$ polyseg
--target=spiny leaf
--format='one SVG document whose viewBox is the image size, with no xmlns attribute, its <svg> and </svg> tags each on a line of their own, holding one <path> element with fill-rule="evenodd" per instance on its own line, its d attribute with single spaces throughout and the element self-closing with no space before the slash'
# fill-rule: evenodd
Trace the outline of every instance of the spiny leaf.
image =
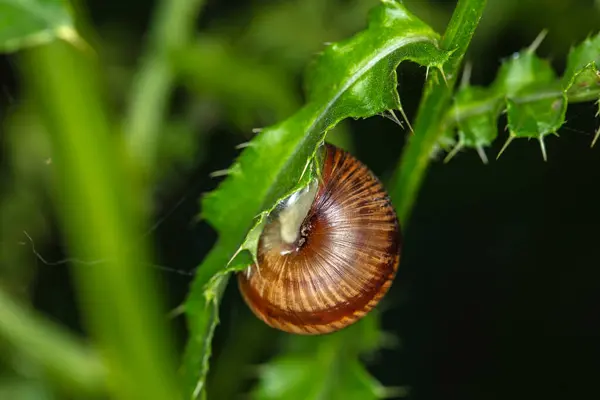
<svg viewBox="0 0 600 400">
<path fill-rule="evenodd" d="M 475 87 L 466 85 L 459 90 L 455 98 L 455 104 L 446 116 L 446 126 L 451 137 L 458 136 L 458 140 L 451 141 L 446 134 L 438 145 L 448 151 L 450 145 L 454 145 L 445 160 L 451 159 L 462 147 L 476 148 L 480 153 L 482 148 L 490 145 L 497 135 L 497 123 L 499 115 L 505 111 L 507 117 L 509 136 L 498 157 L 515 138 L 538 139 L 544 160 L 547 156 L 544 141 L 545 136 L 556 133 L 564 124 L 568 102 L 580 102 L 600 99 L 600 72 L 597 67 L 600 60 L 600 34 L 588 39 L 570 50 L 565 73 L 560 79 L 548 62 L 535 55 L 535 50 L 543 37 L 543 33 L 528 49 L 515 54 L 503 63 L 495 80 L 489 88 Z"/>
<path fill-rule="evenodd" d="M 9 53 L 17 51 L 23 48 L 44 44 L 58 38 L 71 42 L 81 42 L 79 37 L 73 26 L 73 21 L 64 0 L 0 0 L 0 52 Z"/>
<path fill-rule="evenodd" d="M 261 131 L 244 149 L 229 171 L 229 175 L 217 188 L 202 199 L 202 215 L 219 233 L 218 243 L 201 264 L 185 306 L 191 333 L 183 363 L 186 385 L 192 398 L 194 388 L 202 387 L 208 367 L 206 361 L 210 346 L 209 337 L 217 322 L 211 311 L 219 298 L 208 298 L 205 293 L 219 277 L 231 271 L 245 268 L 254 256 L 257 236 L 265 217 L 281 199 L 304 186 L 312 177 L 315 157 L 327 131 L 346 118 L 363 118 L 400 108 L 395 69 L 401 61 L 410 60 L 425 66 L 440 69 L 450 53 L 438 49 L 439 35 L 409 12 L 398 2 L 385 0 L 371 12 L 368 28 L 348 40 L 329 46 L 315 62 L 307 75 L 308 103 L 289 119 Z M 247 262 L 240 262 L 238 257 L 245 257 Z"/>
<path fill-rule="evenodd" d="M 507 111 L 509 131 L 510 132 L 509 141 L 515 138 L 534 138 L 539 140 L 544 161 L 547 158 L 544 143 L 544 136 L 551 134 L 556 134 L 557 130 L 564 124 L 567 105 L 567 97 L 559 91 L 557 95 L 550 95 L 549 98 L 543 98 L 533 101 L 525 102 L 521 104 L 507 97 Z"/>
<path fill-rule="evenodd" d="M 502 65 L 500 72 L 493 86 L 497 93 L 505 94 L 509 134 L 507 144 L 515 138 L 534 138 L 540 141 L 543 157 L 547 159 L 543 140 L 545 135 L 555 133 L 564 124 L 567 105 L 567 100 L 558 83 L 556 74 L 548 62 L 537 57 L 531 48 L 518 54 Z"/>
<path fill-rule="evenodd" d="M 567 67 L 563 79 L 563 84 L 570 98 L 576 97 L 597 99 L 600 98 L 600 77 L 598 67 L 600 64 L 600 33 L 592 38 L 588 38 L 578 46 L 571 49 L 567 61 Z"/>
<path fill-rule="evenodd" d="M 476 149 L 480 154 L 483 161 L 487 164 L 487 157 L 484 152 L 484 148 L 490 146 L 492 142 L 496 139 L 498 133 L 497 126 L 498 115 L 502 105 L 502 99 L 496 96 L 488 89 L 481 87 L 466 85 L 459 90 L 455 97 L 455 109 L 458 115 L 464 115 L 469 113 L 469 107 L 475 111 L 472 117 L 462 119 L 457 121 L 458 141 L 453 143 L 448 137 L 454 136 L 454 131 L 450 130 L 446 136 L 447 143 L 442 142 L 447 149 L 449 143 L 454 145 L 453 149 L 448 154 L 445 160 L 447 162 L 460 150 L 464 148 L 469 148 Z M 481 111 L 481 107 L 486 107 L 485 113 Z"/>
</svg>

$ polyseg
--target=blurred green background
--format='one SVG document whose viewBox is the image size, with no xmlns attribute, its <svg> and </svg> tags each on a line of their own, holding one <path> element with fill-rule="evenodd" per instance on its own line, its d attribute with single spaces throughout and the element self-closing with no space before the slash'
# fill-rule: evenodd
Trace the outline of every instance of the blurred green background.
<svg viewBox="0 0 600 400">
<path fill-rule="evenodd" d="M 441 399 L 590 398 L 595 395 L 600 368 L 600 270 L 597 259 L 600 242 L 600 216 L 597 187 L 600 180 L 600 147 L 589 148 L 599 123 L 594 103 L 570 105 L 565 127 L 546 141 L 549 161 L 544 164 L 536 141 L 514 141 L 500 159 L 484 166 L 475 152 L 462 152 L 449 163 L 434 162 L 417 201 L 396 282 L 381 307 L 382 329 L 392 337 L 391 345 L 364 362 L 384 385 L 410 387 L 407 398 L 416 400 Z M 156 264 L 191 273 L 215 242 L 215 234 L 207 224 L 196 222 L 199 195 L 215 188 L 221 178 L 209 178 L 211 172 L 227 168 L 239 151 L 235 147 L 253 137 L 253 129 L 273 124 L 292 114 L 303 102 L 302 71 L 325 43 L 343 39 L 365 27 L 367 13 L 377 0 L 208 1 L 197 21 L 197 35 L 191 46 L 175 55 L 177 85 L 160 138 L 158 160 L 152 179 L 151 207 L 153 220 L 161 222 L 151 235 Z M 84 336 L 81 319 L 67 264 L 47 265 L 35 256 L 23 230 L 33 238 L 37 250 L 48 262 L 68 258 L 50 199 L 52 162 L 44 128 L 29 105 L 18 76 L 15 56 L 0 57 L 0 287 L 57 322 Z M 492 82 L 501 60 L 529 45 L 542 29 L 549 31 L 538 52 L 562 72 L 568 49 L 600 28 L 600 3 L 592 0 L 490 0 L 467 57 L 473 64 L 472 83 L 486 85 Z M 254 383 L 257 365 L 275 355 L 290 336 L 269 329 L 250 314 L 232 280 L 221 308 L 221 325 L 217 328 L 209 387 L 210 399 L 240 398 Z M 112 114 L 122 117 L 155 4 L 142 1 L 78 1 L 95 32 L 93 44 L 101 61 L 103 88 Z M 383 179 L 389 176 L 401 153 L 406 133 L 388 119 L 378 117 L 344 122 L 327 137 L 351 151 Z M 53 398 L 31 363 L 0 342 L 0 398 Z M 399 69 L 399 90 L 409 119 L 415 115 L 425 71 L 405 62 Z M 442 33 L 455 1 L 405 1 L 408 8 Z M 170 308 L 178 306 L 186 296 L 191 276 L 160 270 Z M 172 320 L 180 349 L 186 341 L 185 321 L 181 318 Z M 492 161 L 507 137 L 501 117 L 501 136 L 488 153 Z"/>
</svg>

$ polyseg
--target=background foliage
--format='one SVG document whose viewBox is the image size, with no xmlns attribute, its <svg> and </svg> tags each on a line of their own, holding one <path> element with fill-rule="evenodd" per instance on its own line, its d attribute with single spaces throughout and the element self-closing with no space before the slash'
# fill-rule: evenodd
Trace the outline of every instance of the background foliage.
<svg viewBox="0 0 600 400">
<path fill-rule="evenodd" d="M 501 117 L 499 137 L 488 151 L 491 162 L 483 166 L 475 150 L 456 154 L 451 163 L 434 162 L 415 205 L 400 274 L 381 308 L 381 319 L 359 325 L 363 340 L 352 344 L 352 335 L 334 344 L 362 355 L 370 373 L 393 392 L 415 399 L 444 398 L 518 398 L 590 395 L 598 368 L 592 350 L 597 349 L 599 276 L 595 265 L 599 220 L 594 183 L 599 175 L 598 149 L 589 147 L 597 127 L 596 104 L 586 103 L 570 107 L 559 137 L 546 138 L 547 163 L 542 162 L 537 143 L 516 140 L 496 162 L 495 156 L 508 136 Z M 168 216 L 149 238 L 155 263 L 184 271 L 193 271 L 215 242 L 215 233 L 204 223 L 196 223 L 199 195 L 215 188 L 220 179 L 210 178 L 210 173 L 227 168 L 240 151 L 235 147 L 253 137 L 252 129 L 273 124 L 289 116 L 303 104 L 301 73 L 325 43 L 342 40 L 365 27 L 367 12 L 377 1 L 308 0 L 277 2 L 206 2 L 198 20 L 184 6 L 171 12 L 189 14 L 185 24 L 174 26 L 166 16 L 156 33 L 146 36 L 154 5 L 143 2 L 75 2 L 75 9 L 88 18 L 95 32 L 90 38 L 102 68 L 99 92 L 108 97 L 109 115 L 120 115 L 129 110 L 137 84 L 158 91 L 175 84 L 174 98 L 155 136 L 157 153 L 151 156 L 142 148 L 139 157 L 152 159 L 147 170 L 132 178 L 151 193 L 140 208 L 152 221 Z M 85 336 L 81 310 L 71 282 L 82 278 L 64 264 L 48 265 L 35 257 L 24 230 L 47 261 L 66 257 L 65 240 L 53 207 L 53 167 L 51 145 L 27 87 L 19 78 L 19 56 L 8 55 L 1 58 L 2 106 L 0 229 L 0 288 L 11 296 L 76 333 Z M 226 399 L 253 389 L 261 399 L 314 382 L 301 371 L 317 370 L 338 349 L 325 341 L 316 350 L 309 340 L 274 332 L 255 319 L 240 300 L 234 284 L 225 293 L 208 384 L 209 398 Z M 501 60 L 530 45 L 542 29 L 549 33 L 536 51 L 561 73 L 570 47 L 600 28 L 600 12 L 594 1 L 509 1 L 490 1 L 466 58 L 473 63 L 471 83 L 488 87 L 495 79 Z M 79 358 L 83 349 L 65 344 L 66 371 L 79 371 L 82 376 L 58 376 L 43 368 L 45 342 L 19 323 L 7 299 L 0 318 L 15 328 L 14 337 L 28 339 L 35 350 L 26 355 L 0 340 L 2 374 L 0 398 L 60 398 L 83 396 L 75 386 L 97 387 L 103 373 L 91 358 Z M 348 149 L 384 179 L 389 178 L 401 153 L 407 132 L 386 118 L 342 122 L 327 139 Z M 411 122 L 420 98 L 424 70 L 404 62 L 398 72 L 403 105 Z M 405 1 L 410 10 L 442 33 L 455 3 Z M 159 276 L 170 309 L 183 303 L 192 278 L 164 271 Z M 85 116 L 85 90 L 64 88 L 73 119 Z M 146 38 L 157 57 L 144 60 L 145 74 L 135 77 Z M 187 335 L 182 318 L 171 319 L 180 351 Z M 70 35 L 68 19 L 61 18 L 55 33 L 85 47 Z M 119 231 L 124 243 L 137 241 L 148 226 L 135 232 Z M 142 96 L 139 123 L 149 123 L 163 116 L 147 114 Z M 174 70 L 165 69 L 159 61 L 166 50 L 174 58 Z M 152 341 L 142 332 L 130 332 L 134 345 Z M 153 39 L 162 29 L 170 34 L 168 46 Z M 349 382 L 332 379 L 331 383 L 358 395 Z M 103 196 L 107 205 L 123 206 L 115 196 Z M 96 281 L 99 298 L 111 283 Z M 45 327 L 43 336 L 53 338 L 54 325 Z M 58 330 L 56 343 L 71 343 Z M 137 124 L 134 110 L 125 126 Z M 89 250 L 88 260 L 96 259 L 98 248 Z M 322 358 L 306 357 L 308 347 Z M 158 272 L 147 263 L 132 263 Z M 104 128 L 90 123 L 90 132 Z M 360 372 L 354 382 L 369 378 Z M 95 265 L 78 263 L 81 270 Z"/>
</svg>

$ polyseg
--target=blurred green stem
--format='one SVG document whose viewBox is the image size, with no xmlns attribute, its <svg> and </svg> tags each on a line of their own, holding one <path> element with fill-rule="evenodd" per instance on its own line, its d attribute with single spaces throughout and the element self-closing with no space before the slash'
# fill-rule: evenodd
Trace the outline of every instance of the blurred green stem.
<svg viewBox="0 0 600 400">
<path fill-rule="evenodd" d="M 104 391 L 104 368 L 97 356 L 74 337 L 54 324 L 13 301 L 10 297 L 0 290 L 0 335 L 10 345 L 41 365 L 58 381 L 71 388 L 86 394 L 98 393 Z"/>
<path fill-rule="evenodd" d="M 143 231 L 141 207 L 144 192 L 132 172 L 125 167 L 124 151 L 119 148 L 119 135 L 114 135 L 104 112 L 96 72 L 88 59 L 64 42 L 57 42 L 28 51 L 23 67 L 24 81 L 28 84 L 44 118 L 52 147 L 52 159 L 55 205 L 73 257 L 86 260 L 104 260 L 96 263 L 73 263 L 72 267 L 84 320 L 106 365 L 109 387 L 116 399 L 173 400 L 179 398 L 174 354 L 164 319 L 166 312 L 159 300 L 160 291 L 151 269 L 147 268 L 147 246 L 139 240 Z M 58 357 L 56 363 L 64 362 Z"/>
<path fill-rule="evenodd" d="M 462 60 L 481 17 L 486 4 L 486 0 L 459 0 L 442 40 L 441 48 L 454 51 L 450 58 L 443 66 L 444 73 L 438 70 L 429 71 L 424 92 L 414 126 L 414 133 L 399 162 L 391 182 L 390 195 L 397 209 L 400 221 L 406 226 L 414 203 L 430 162 L 430 155 L 435 144 L 443 132 L 442 127 L 446 113 L 450 106 L 452 95 Z"/>
<path fill-rule="evenodd" d="M 159 133 L 162 127 L 162 122 L 175 78 L 170 59 L 173 52 L 183 48 L 187 45 L 194 30 L 194 23 L 206 0 L 160 0 L 155 10 L 151 30 L 143 60 L 132 88 L 128 113 L 125 123 L 125 130 L 131 155 L 138 164 L 144 176 L 150 172 L 154 162 Z"/>
</svg>

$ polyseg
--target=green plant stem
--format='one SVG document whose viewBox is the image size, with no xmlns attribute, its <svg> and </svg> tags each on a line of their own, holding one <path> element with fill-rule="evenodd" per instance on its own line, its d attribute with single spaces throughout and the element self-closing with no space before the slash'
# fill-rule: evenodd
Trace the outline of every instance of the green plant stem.
<svg viewBox="0 0 600 400">
<path fill-rule="evenodd" d="M 73 263 L 72 267 L 84 320 L 106 365 L 109 387 L 115 399 L 173 400 L 180 397 L 176 371 L 174 350 L 165 323 L 166 310 L 159 300 L 160 291 L 154 276 L 154 271 L 148 268 L 148 246 L 141 240 L 143 229 L 141 206 L 143 195 L 142 185 L 134 177 L 119 147 L 118 137 L 110 133 L 112 129 L 104 113 L 96 74 L 88 59 L 64 42 L 55 42 L 29 51 L 23 67 L 24 82 L 28 83 L 46 123 L 52 150 L 52 167 L 54 171 L 55 205 L 73 257 L 85 260 L 103 260 L 95 263 Z"/>
<path fill-rule="evenodd" d="M 0 290 L 0 335 L 8 344 L 39 364 L 55 379 L 62 384 L 83 394 L 98 394 L 104 390 L 105 381 L 105 369 L 96 354 L 73 336 L 56 325 L 22 306 L 9 297 L 6 293 Z"/>
<path fill-rule="evenodd" d="M 148 44 L 140 69 L 132 87 L 128 113 L 125 123 L 125 130 L 131 155 L 138 164 L 143 174 L 149 173 L 154 163 L 159 133 L 162 126 L 162 122 L 175 78 L 171 60 L 172 54 L 188 45 L 188 42 L 194 31 L 194 23 L 206 0 L 160 0 L 155 12 Z"/>
<path fill-rule="evenodd" d="M 414 134 L 405 150 L 395 171 L 390 190 L 390 195 L 396 207 L 400 221 L 406 226 L 419 189 L 429 165 L 431 152 L 438 139 L 443 133 L 442 125 L 446 111 L 449 107 L 453 89 L 455 85 L 460 65 L 485 8 L 486 0 L 459 0 L 445 33 L 441 42 L 442 48 L 455 51 L 444 65 L 443 72 L 436 70 L 430 71 L 425 84 L 424 92 L 414 126 Z"/>
</svg>

